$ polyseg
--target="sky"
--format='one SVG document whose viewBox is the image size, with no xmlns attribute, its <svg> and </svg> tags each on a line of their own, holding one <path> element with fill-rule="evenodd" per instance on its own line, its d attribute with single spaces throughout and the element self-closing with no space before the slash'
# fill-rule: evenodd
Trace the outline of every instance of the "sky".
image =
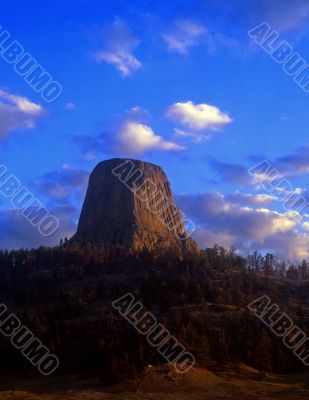
<svg viewBox="0 0 309 400">
<path fill-rule="evenodd" d="M 272 252 L 281 258 L 295 260 L 309 258 L 309 207 L 300 210 L 292 201 L 286 201 L 290 192 L 308 202 L 309 149 L 308 130 L 309 126 L 308 95 L 284 70 L 257 42 L 264 37 L 260 31 L 254 38 L 247 33 L 262 24 L 268 24 L 269 32 L 275 32 L 279 44 L 284 41 L 308 64 L 309 0 L 237 0 L 180 0 L 160 1 L 82 0 L 50 1 L 2 0 L 0 6 L 0 141 L 1 163 L 13 174 L 61 223 L 54 235 L 45 237 L 21 215 L 20 211 L 1 191 L 4 180 L 0 178 L 0 249 L 57 245 L 62 237 L 70 237 L 75 232 L 90 172 L 99 161 L 115 157 L 133 157 L 160 165 L 168 175 L 178 205 L 186 217 L 194 221 L 196 228 L 193 236 L 203 248 L 217 244 L 227 247 L 234 245 L 243 255 L 250 251 Z M 5 55 L 5 50 L 15 39 L 22 48 L 22 53 L 16 55 L 16 61 L 26 53 L 61 87 L 61 95 L 50 101 L 20 74 L 16 72 L 14 56 Z M 274 185 L 257 173 L 250 173 L 255 166 L 265 160 L 290 190 Z M 1 38 L 3 30 L 11 35 L 5 44 Z"/>
</svg>

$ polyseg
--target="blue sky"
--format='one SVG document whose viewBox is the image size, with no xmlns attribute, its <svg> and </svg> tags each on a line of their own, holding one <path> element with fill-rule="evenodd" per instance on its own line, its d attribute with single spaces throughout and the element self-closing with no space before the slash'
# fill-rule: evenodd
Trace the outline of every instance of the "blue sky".
<svg viewBox="0 0 309 400">
<path fill-rule="evenodd" d="M 27 247 L 56 244 L 62 236 L 69 236 L 74 232 L 90 172 L 99 161 L 117 156 L 138 158 L 161 165 L 170 179 L 179 206 L 196 224 L 195 237 L 203 247 L 218 243 L 228 247 L 235 244 L 244 254 L 249 250 L 272 251 L 282 258 L 309 258 L 308 218 L 297 224 L 296 210 L 284 208 L 277 192 L 271 193 L 247 173 L 248 168 L 263 160 L 268 160 L 302 197 L 308 198 L 309 151 L 308 142 L 309 114 L 307 110 L 309 97 L 275 61 L 248 36 L 248 31 L 265 21 L 309 63 L 308 37 L 309 1 L 267 0 L 231 1 L 227 0 L 131 1 L 67 0 L 63 2 L 43 1 L 3 0 L 0 6 L 0 25 L 32 55 L 63 88 L 63 94 L 51 104 L 46 101 L 0 57 L 0 140 L 1 162 L 27 186 L 60 220 L 60 228 L 50 239 L 42 238 L 28 222 L 23 220 L 7 199 L 0 197 L 0 248 Z"/>
</svg>

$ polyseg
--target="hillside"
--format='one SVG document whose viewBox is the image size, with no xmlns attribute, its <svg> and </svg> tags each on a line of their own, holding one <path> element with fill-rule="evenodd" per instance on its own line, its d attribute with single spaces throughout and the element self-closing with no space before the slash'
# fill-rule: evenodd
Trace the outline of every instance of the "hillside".
<svg viewBox="0 0 309 400">
<path fill-rule="evenodd" d="M 305 367 L 247 308 L 248 303 L 267 293 L 304 331 L 308 332 L 309 324 L 308 281 L 294 281 L 290 279 L 260 275 L 245 268 L 245 260 L 234 253 L 220 248 L 209 249 L 201 254 L 193 254 L 183 257 L 172 252 L 156 253 L 133 253 L 124 248 L 116 247 L 111 249 L 89 245 L 66 244 L 51 249 L 41 248 L 37 250 L 0 253 L 0 287 L 3 301 L 42 341 L 60 360 L 59 373 L 71 373 L 91 371 L 106 384 L 115 383 L 122 380 L 139 376 L 147 365 L 160 365 L 165 362 L 155 349 L 112 307 L 112 302 L 130 291 L 196 358 L 196 366 L 214 371 L 221 370 L 231 363 L 243 363 L 264 371 L 280 373 L 305 373 Z M 11 345 L 8 340 L 1 340 L 0 345 L 0 368 L 2 372 L 22 371 L 29 368 L 28 362 Z M 15 268 L 9 268 L 13 254 L 15 258 Z"/>
</svg>

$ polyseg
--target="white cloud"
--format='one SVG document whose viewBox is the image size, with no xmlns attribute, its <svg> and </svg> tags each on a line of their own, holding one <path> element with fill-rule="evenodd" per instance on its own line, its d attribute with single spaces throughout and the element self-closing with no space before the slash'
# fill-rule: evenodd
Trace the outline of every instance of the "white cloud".
<svg viewBox="0 0 309 400">
<path fill-rule="evenodd" d="M 138 155 L 150 150 L 173 151 L 180 151 L 185 149 L 184 147 L 170 141 L 165 140 L 162 136 L 155 134 L 152 128 L 147 123 L 149 116 L 148 111 L 138 106 L 136 106 L 127 111 L 117 130 L 118 134 L 116 134 L 113 140 L 116 152 L 134 155 Z"/>
<path fill-rule="evenodd" d="M 182 129 L 176 128 L 174 130 L 175 137 L 184 137 L 191 138 L 194 143 L 201 143 L 209 140 L 212 137 L 209 135 L 205 135 L 197 132 L 191 131 L 186 131 Z"/>
<path fill-rule="evenodd" d="M 116 68 L 117 68 L 121 75 L 125 77 L 131 75 L 132 72 L 140 68 L 141 64 L 133 55 L 126 52 L 120 52 L 116 53 L 101 51 L 96 53 L 95 57 L 97 61 L 104 61 L 110 64 L 114 64 Z"/>
<path fill-rule="evenodd" d="M 149 117 L 148 111 L 138 106 L 127 110 L 124 115 L 116 118 L 105 125 L 105 131 L 95 137 L 87 135 L 79 135 L 75 136 L 75 140 L 82 147 L 84 160 L 93 160 L 102 156 L 106 157 L 111 155 L 124 156 L 134 156 L 141 155 L 148 151 L 155 151 L 178 152 L 186 149 L 180 145 L 173 141 L 169 141 L 154 132 L 152 128 L 148 123 Z"/>
<path fill-rule="evenodd" d="M 139 122 L 128 120 L 123 125 L 120 131 L 115 144 L 116 149 L 118 152 L 131 154 L 135 155 L 142 154 L 148 150 L 178 151 L 184 150 L 185 148 L 175 143 L 164 140 L 162 137 L 155 134 L 150 126 Z"/>
<path fill-rule="evenodd" d="M 133 53 L 139 42 L 133 35 L 130 30 L 125 21 L 117 17 L 111 25 L 103 30 L 103 48 L 94 54 L 94 58 L 99 62 L 104 61 L 109 64 L 113 64 L 122 76 L 127 77 L 142 66 L 141 62 L 135 57 Z"/>
<path fill-rule="evenodd" d="M 195 221 L 197 229 L 195 237 L 202 246 L 211 246 L 217 243 L 226 246 L 234 245 L 244 253 L 255 250 L 264 251 L 270 251 L 283 258 L 301 259 L 309 256 L 309 233 L 298 223 L 300 215 L 295 211 L 281 212 L 262 207 L 268 199 L 267 195 L 258 198 L 246 195 L 225 195 L 215 192 L 193 195 L 183 195 L 177 197 L 177 202 L 187 217 Z M 246 206 L 246 196 L 249 200 Z"/>
<path fill-rule="evenodd" d="M 169 107 L 166 114 L 168 118 L 189 128 L 196 131 L 209 130 L 217 130 L 225 125 L 229 124 L 233 121 L 231 117 L 227 114 L 221 111 L 218 107 L 210 105 L 204 103 L 200 104 L 195 104 L 191 101 L 186 102 L 182 103 L 179 102 L 174 104 Z"/>
<path fill-rule="evenodd" d="M 17 130 L 24 129 L 29 129 L 34 128 L 36 123 L 37 119 L 45 113 L 45 111 L 41 105 L 32 102 L 25 97 L 20 96 L 9 93 L 3 90 L 0 90 L 0 139 L 4 139 L 8 134 Z"/>
<path fill-rule="evenodd" d="M 303 226 L 305 230 L 309 231 L 309 222 L 304 222 Z"/>
<path fill-rule="evenodd" d="M 241 193 L 238 191 L 227 196 L 227 200 L 231 201 L 236 204 L 243 205 L 260 206 L 264 205 L 268 205 L 278 200 L 275 196 L 267 194 L 257 194 Z"/>
<path fill-rule="evenodd" d="M 285 31 L 294 30 L 302 26 L 308 22 L 309 14 L 309 7 L 308 0 L 295 0 L 292 2 L 289 0 L 259 0 L 259 9 L 261 14 L 263 14 L 259 16 L 273 25 L 281 31 Z"/>
<path fill-rule="evenodd" d="M 64 108 L 67 110 L 73 110 L 77 107 L 76 106 L 73 102 L 69 102 L 65 104 Z"/>
<path fill-rule="evenodd" d="M 190 48 L 197 45 L 201 37 L 206 33 L 206 29 L 202 26 L 198 24 L 188 20 L 177 20 L 172 24 L 166 32 L 162 34 L 162 36 L 167 45 L 168 50 L 179 53 L 183 55 L 187 54 Z"/>
</svg>

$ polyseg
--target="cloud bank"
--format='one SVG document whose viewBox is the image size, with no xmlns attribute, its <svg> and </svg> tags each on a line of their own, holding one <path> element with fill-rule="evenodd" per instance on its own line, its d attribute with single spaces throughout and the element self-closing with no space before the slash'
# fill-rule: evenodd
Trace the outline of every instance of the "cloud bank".
<svg viewBox="0 0 309 400">
<path fill-rule="evenodd" d="M 275 199 L 266 194 L 254 196 L 237 194 L 224 195 L 218 192 L 207 192 L 202 194 L 177 196 L 177 202 L 186 215 L 197 223 L 195 237 L 201 245 L 209 247 L 218 244 L 228 246 L 234 245 L 243 252 L 258 250 L 270 251 L 283 258 L 300 259 L 309 258 L 309 234 L 298 223 L 298 214 L 292 211 L 282 212 L 275 211 L 266 207 L 267 203 L 271 203 Z"/>
</svg>

